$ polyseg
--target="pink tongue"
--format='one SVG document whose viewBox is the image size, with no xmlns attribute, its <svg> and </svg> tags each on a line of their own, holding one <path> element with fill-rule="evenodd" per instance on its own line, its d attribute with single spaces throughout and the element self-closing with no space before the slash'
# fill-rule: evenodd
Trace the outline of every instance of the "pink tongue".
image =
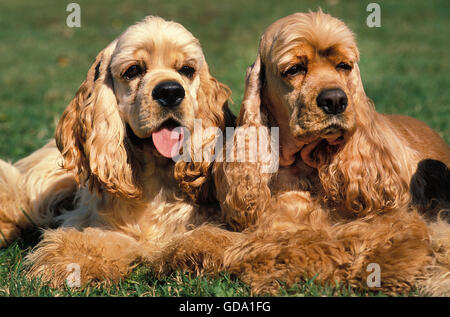
<svg viewBox="0 0 450 317">
<path fill-rule="evenodd" d="M 182 127 L 175 129 L 175 127 L 163 127 L 158 130 L 152 133 L 152 139 L 155 146 L 158 152 L 162 155 L 167 158 L 171 158 L 177 155 L 179 155 L 179 151 L 183 145 L 183 141 L 184 135 Z"/>
</svg>

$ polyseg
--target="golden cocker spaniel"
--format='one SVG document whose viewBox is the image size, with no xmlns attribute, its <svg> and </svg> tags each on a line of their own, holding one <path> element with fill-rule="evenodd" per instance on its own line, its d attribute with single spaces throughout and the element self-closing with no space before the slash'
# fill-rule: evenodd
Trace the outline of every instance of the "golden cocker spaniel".
<svg viewBox="0 0 450 317">
<path fill-rule="evenodd" d="M 361 289 L 379 290 L 391 294 L 400 294 L 418 288 L 425 293 L 436 295 L 450 294 L 450 227 L 444 222 L 428 223 L 410 206 L 409 183 L 419 161 L 429 158 L 450 164 L 450 148 L 438 135 L 423 123 L 412 118 L 396 115 L 390 116 L 377 113 L 370 99 L 365 95 L 358 67 L 359 54 L 353 34 L 343 22 L 320 11 L 315 13 L 297 13 L 278 20 L 266 29 L 261 39 L 257 60 L 247 73 L 246 89 L 237 124 L 242 129 L 254 127 L 267 131 L 257 136 L 270 138 L 269 127 L 279 127 L 279 158 L 272 150 L 272 160 L 267 161 L 264 155 L 251 163 L 249 146 L 234 162 L 216 163 L 214 168 L 217 196 L 221 204 L 223 220 L 236 231 L 232 237 L 228 231 L 199 227 L 164 250 L 171 253 L 171 261 L 161 261 L 160 270 L 164 272 L 170 269 L 190 269 L 202 273 L 215 271 L 208 264 L 222 262 L 222 268 L 250 284 L 255 293 L 276 293 L 281 283 L 290 286 L 304 278 L 315 278 L 316 282 L 333 286 L 337 283 Z M 279 160 L 280 169 L 275 173 L 265 173 L 263 167 Z M 215 248 L 199 242 L 215 240 L 224 251 L 219 255 Z M 247 139 L 246 143 L 270 144 L 257 142 Z M 214 261 L 205 255 L 220 257 Z M 373 281 L 375 270 L 380 274 Z M 192 246 L 198 247 L 194 254 Z"/>
<path fill-rule="evenodd" d="M 232 125 L 232 116 L 227 107 L 230 90 L 211 76 L 198 40 L 180 24 L 150 16 L 131 27 L 99 53 L 77 93 L 64 112 L 56 130 L 56 143 L 52 142 L 12 166 L 0 160 L 0 227 L 4 240 L 11 241 L 30 224 L 21 209 L 27 212 L 32 221 L 42 227 L 53 226 L 57 229 L 45 229 L 42 240 L 26 258 L 31 267 L 28 276 L 37 277 L 53 286 L 63 286 L 74 269 L 78 268 L 78 282 L 82 284 L 94 280 L 116 280 L 127 274 L 135 261 L 150 261 L 175 236 L 204 221 L 213 222 L 218 209 L 200 206 L 194 202 L 208 200 L 210 185 L 208 178 L 212 162 L 181 160 L 175 163 L 172 158 L 174 153 L 178 153 L 187 136 L 183 131 L 175 127 L 182 126 L 196 139 L 193 119 L 200 119 L 202 128 Z"/>
<path fill-rule="evenodd" d="M 298 13 L 278 20 L 265 31 L 261 39 L 258 58 L 249 75 L 246 94 L 237 125 L 279 126 L 279 172 L 269 175 L 261 173 L 259 164 L 225 164 L 222 171 L 227 177 L 218 177 L 218 187 L 226 192 L 221 198 L 224 217 L 239 230 L 250 227 L 248 236 L 243 244 L 231 248 L 224 258 L 229 270 L 249 281 L 258 290 L 272 290 L 278 279 L 291 284 L 305 276 L 313 277 L 317 274 L 317 281 L 334 285 L 335 281 L 363 289 L 374 287 L 366 281 L 371 272 L 370 265 L 375 263 L 380 269 L 380 284 L 373 288 L 390 293 L 408 292 L 414 286 L 432 294 L 448 294 L 450 290 L 450 227 L 444 222 L 428 225 L 415 210 L 410 208 L 409 182 L 420 160 L 435 159 L 450 165 L 450 148 L 440 136 L 423 123 L 410 117 L 377 113 L 371 101 L 364 92 L 358 67 L 359 53 L 352 33 L 343 22 L 319 11 L 315 13 Z M 245 185 L 226 184 L 223 180 L 233 179 L 233 175 L 251 175 Z"/>
</svg>

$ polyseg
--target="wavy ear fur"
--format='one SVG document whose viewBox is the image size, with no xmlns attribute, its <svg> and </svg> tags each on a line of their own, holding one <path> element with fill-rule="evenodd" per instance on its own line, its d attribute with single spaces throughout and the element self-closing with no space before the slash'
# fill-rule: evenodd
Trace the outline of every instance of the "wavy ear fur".
<svg viewBox="0 0 450 317">
<path fill-rule="evenodd" d="M 202 120 L 203 129 L 210 127 L 216 127 L 220 129 L 224 132 L 226 126 L 234 126 L 235 117 L 228 108 L 228 100 L 231 95 L 231 91 L 226 85 L 221 83 L 211 76 L 205 60 L 204 64 L 200 72 L 200 83 L 197 95 L 198 111 L 195 117 Z M 214 199 L 214 188 L 212 180 L 211 171 L 212 162 L 205 161 L 199 162 L 185 162 L 182 159 L 175 164 L 175 177 L 178 181 L 183 191 L 195 202 L 208 202 Z M 212 143 L 212 138 L 203 134 L 202 146 Z M 192 138 L 197 137 L 193 135 Z"/>
<path fill-rule="evenodd" d="M 261 166 L 264 165 L 260 162 L 248 162 L 244 163 L 236 162 L 226 162 L 215 164 L 214 175 L 217 188 L 220 188 L 217 194 L 217 198 L 220 202 L 223 221 L 235 231 L 241 231 L 254 225 L 258 220 L 260 215 L 264 210 L 270 199 L 271 193 L 268 185 L 271 175 L 266 173 L 262 173 Z M 263 75 L 264 69 L 261 64 L 259 55 L 254 64 L 248 68 L 246 76 L 246 86 L 239 116 L 237 120 L 237 125 L 241 128 L 259 128 L 265 126 L 261 114 L 261 88 L 263 84 Z M 230 147 L 234 148 L 234 144 L 227 144 L 227 148 Z M 244 155 L 247 155 L 249 149 L 245 148 Z M 236 161 L 242 159 L 234 157 Z M 270 138 L 270 133 L 266 137 Z"/>
<path fill-rule="evenodd" d="M 406 145 L 404 140 L 394 131 L 385 117 L 375 111 L 373 104 L 364 92 L 357 65 L 355 65 L 352 83 L 354 93 L 353 97 L 356 115 L 356 128 L 353 134 L 349 137 L 347 142 L 332 159 L 330 163 L 323 166 L 319 169 L 319 175 L 323 187 L 325 191 L 324 195 L 325 199 L 341 211 L 348 212 L 347 216 L 365 216 L 370 213 L 385 212 L 405 207 L 409 202 L 408 183 L 413 171 L 416 153 Z"/>
<path fill-rule="evenodd" d="M 99 192 L 106 191 L 126 197 L 132 198 L 140 195 L 140 188 L 136 183 L 131 166 L 129 153 L 124 142 L 125 128 L 117 107 L 117 101 L 114 90 L 112 77 L 109 70 L 110 60 L 116 44 L 115 40 L 106 48 L 98 54 L 94 63 L 89 70 L 86 78 L 80 87 L 75 97 L 70 103 L 64 112 L 57 126 L 55 138 L 59 149 L 64 159 L 63 167 L 68 170 L 73 170 L 77 176 L 78 181 L 82 184 L 87 184 L 91 190 Z"/>
<path fill-rule="evenodd" d="M 228 107 L 228 101 L 231 96 L 231 90 L 225 84 L 221 83 L 211 76 L 208 66 L 205 61 L 199 75 L 200 77 L 200 84 L 197 96 L 197 101 L 199 106 L 198 117 L 201 118 L 204 123 L 204 127 L 209 127 L 214 126 L 222 129 L 229 124 L 234 124 L 234 116 L 230 111 Z"/>
</svg>

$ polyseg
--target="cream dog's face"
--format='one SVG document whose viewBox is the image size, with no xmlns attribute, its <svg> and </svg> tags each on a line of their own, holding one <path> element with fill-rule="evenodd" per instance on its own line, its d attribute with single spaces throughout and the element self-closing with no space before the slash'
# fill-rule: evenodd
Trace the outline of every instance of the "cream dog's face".
<svg viewBox="0 0 450 317">
<path fill-rule="evenodd" d="M 204 63 L 203 53 L 197 39 L 178 24 L 165 21 L 162 29 L 157 20 L 150 24 L 142 24 L 131 27 L 119 38 L 111 59 L 111 73 L 119 110 L 123 120 L 128 126 L 128 131 L 139 139 L 146 139 L 152 137 L 158 152 L 164 156 L 170 156 L 170 149 L 162 149 L 170 142 L 169 134 L 165 132 L 165 139 L 155 138 L 157 132 L 163 130 L 172 131 L 174 127 L 181 126 L 191 129 L 198 109 L 197 95 L 200 84 L 200 72 Z M 158 147 L 158 142 L 166 143 Z"/>
<path fill-rule="evenodd" d="M 154 166 L 155 160 L 165 166 L 171 164 L 180 171 L 174 177 L 184 178 L 183 171 L 188 170 L 190 161 L 179 160 L 176 165 L 172 159 L 179 154 L 186 138 L 186 130 L 191 135 L 196 134 L 193 130 L 195 117 L 201 120 L 202 127 L 225 127 L 227 101 L 230 95 L 229 89 L 211 76 L 198 40 L 180 24 L 164 20 L 158 17 L 148 16 L 142 21 L 130 27 L 121 35 L 98 54 L 77 93 L 64 112 L 58 124 L 55 136 L 58 147 L 64 159 L 64 168 L 74 171 L 82 184 L 89 183 L 90 188 L 130 197 L 139 197 L 146 180 L 142 180 L 140 170 L 146 163 L 151 162 L 150 166 Z M 187 181 L 182 186 L 189 187 L 191 182 Z M 190 174 L 189 179 L 193 182 Z"/>
<path fill-rule="evenodd" d="M 322 142 L 321 146 L 336 146 L 343 143 L 346 137 L 355 128 L 355 104 L 356 84 L 354 79 L 353 72 L 358 60 L 358 51 L 354 43 L 352 34 L 341 21 L 324 15 L 295 14 L 282 21 L 281 25 L 269 28 L 262 40 L 260 51 L 262 61 L 266 67 L 263 95 L 280 128 L 281 140 L 281 164 L 290 165 L 293 160 L 292 155 L 303 147 L 309 151 L 304 159 L 309 163 L 308 155 Z M 318 17 L 322 17 L 323 21 L 317 21 Z"/>
</svg>

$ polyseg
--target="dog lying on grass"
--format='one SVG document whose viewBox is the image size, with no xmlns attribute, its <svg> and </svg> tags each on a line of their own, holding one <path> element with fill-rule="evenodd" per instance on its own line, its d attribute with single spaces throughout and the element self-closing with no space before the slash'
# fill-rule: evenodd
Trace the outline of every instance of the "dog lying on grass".
<svg viewBox="0 0 450 317">
<path fill-rule="evenodd" d="M 227 106 L 230 90 L 211 76 L 198 40 L 180 24 L 149 16 L 127 30 L 98 54 L 79 90 L 64 112 L 58 124 L 54 141 L 13 165 L 0 161 L 0 227 L 3 237 L 3 246 L 20 235 L 21 230 L 31 226 L 30 220 L 39 226 L 45 228 L 42 240 L 27 257 L 27 262 L 31 267 L 28 273 L 29 278 L 38 278 L 54 287 L 63 286 L 74 265 L 79 267 L 80 284 L 103 280 L 116 281 L 128 274 L 134 262 L 149 261 L 176 235 L 204 222 L 214 222 L 219 213 L 217 206 L 201 207 L 191 200 L 209 200 L 211 183 L 209 177 L 211 162 L 173 161 L 172 150 L 179 150 L 183 143 L 183 130 L 174 129 L 183 125 L 195 139 L 194 119 L 201 119 L 202 128 L 231 126 L 234 122 Z"/>
<path fill-rule="evenodd" d="M 281 19 L 269 26 L 261 38 L 257 60 L 247 74 L 246 90 L 237 123 L 240 128 L 262 128 L 279 127 L 280 156 L 271 158 L 280 162 L 278 173 L 263 173 L 261 167 L 274 162 L 236 162 L 215 163 L 214 168 L 217 196 L 220 201 L 223 219 L 236 233 L 231 239 L 228 231 L 209 227 L 201 227 L 187 233 L 164 251 L 159 270 L 164 273 L 176 269 L 189 269 L 201 274 L 214 273 L 218 262 L 222 262 L 222 268 L 251 285 L 254 292 L 276 294 L 281 284 L 290 286 L 306 278 L 315 278 L 315 282 L 332 285 L 341 284 L 364 290 L 378 290 L 392 295 L 406 293 L 417 287 L 423 294 L 450 295 L 450 227 L 446 222 L 427 223 L 412 205 L 409 184 L 420 160 L 431 159 L 450 164 L 450 149 L 438 134 L 416 119 L 398 115 L 388 116 L 376 112 L 372 102 L 365 94 L 358 69 L 359 52 L 353 34 L 343 22 L 320 11 L 313 13 L 297 13 Z M 380 267 L 379 285 L 368 283 L 374 265 Z M 203 244 L 202 241 L 215 241 L 215 245 Z"/>
</svg>

